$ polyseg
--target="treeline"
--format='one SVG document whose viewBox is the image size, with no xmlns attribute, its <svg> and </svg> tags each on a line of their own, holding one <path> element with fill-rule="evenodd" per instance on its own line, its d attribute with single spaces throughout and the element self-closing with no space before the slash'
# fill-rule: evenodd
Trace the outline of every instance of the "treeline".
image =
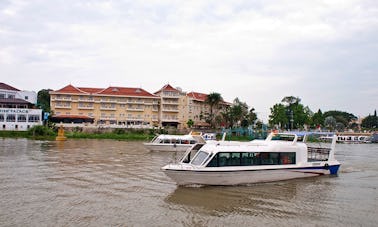
<svg viewBox="0 0 378 227">
<path fill-rule="evenodd" d="M 270 108 L 271 113 L 269 116 L 269 123 L 271 127 L 290 130 L 295 129 L 305 129 L 326 128 L 330 130 L 334 130 L 343 131 L 347 128 L 356 130 L 360 127 L 368 129 L 374 129 L 378 127 L 378 118 L 375 110 L 373 117 L 369 115 L 369 116 L 363 119 L 361 125 L 356 124 L 357 118 L 354 114 L 342 111 L 333 110 L 324 112 L 324 113 L 319 109 L 316 113 L 312 112 L 309 107 L 302 104 L 300 98 L 291 96 L 287 96 L 282 99 L 281 103 L 276 104 Z"/>
</svg>

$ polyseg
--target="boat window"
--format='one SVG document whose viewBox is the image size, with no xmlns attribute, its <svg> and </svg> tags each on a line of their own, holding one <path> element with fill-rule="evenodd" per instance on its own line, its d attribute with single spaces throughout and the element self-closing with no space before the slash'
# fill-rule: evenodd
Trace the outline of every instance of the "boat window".
<svg viewBox="0 0 378 227">
<path fill-rule="evenodd" d="M 218 154 L 219 158 L 218 156 L 219 161 L 219 165 L 220 167 L 223 166 L 231 166 L 229 165 L 230 159 L 230 155 L 231 157 L 230 153 L 220 153 Z"/>
<path fill-rule="evenodd" d="M 289 152 L 287 153 L 281 152 L 279 156 L 280 156 L 280 164 L 284 164 L 282 165 L 289 164 L 295 164 L 295 153 L 293 152 Z"/>
<path fill-rule="evenodd" d="M 214 155 L 212 159 L 208 164 L 207 167 L 215 167 L 219 166 L 218 161 L 218 157 L 219 153 L 215 155 Z"/>
<path fill-rule="evenodd" d="M 241 162 L 240 157 L 240 153 L 231 153 L 231 157 L 230 164 L 232 166 L 239 166 Z"/>
<path fill-rule="evenodd" d="M 221 152 L 216 154 L 208 164 L 207 167 L 211 167 L 234 166 L 244 166 L 265 165 L 276 165 L 295 164 L 296 155 L 295 152 Z"/>
<path fill-rule="evenodd" d="M 279 164 L 279 158 L 278 160 L 279 153 L 277 152 L 266 152 L 268 153 L 263 152 L 262 154 L 261 152 L 261 164 L 264 165 L 275 165 Z"/>
<path fill-rule="evenodd" d="M 195 144 L 197 142 L 194 140 L 190 140 L 190 144 Z"/>
<path fill-rule="evenodd" d="M 284 134 L 277 134 L 273 136 L 272 139 L 272 140 L 276 140 L 289 141 L 294 141 L 295 136 L 294 135 Z"/>
<path fill-rule="evenodd" d="M 191 164 L 196 165 L 201 165 L 206 158 L 209 154 L 208 153 L 203 151 L 199 151 L 192 161 Z"/>
<path fill-rule="evenodd" d="M 166 144 L 170 144 L 170 140 L 168 139 L 164 139 L 164 143 Z"/>
</svg>

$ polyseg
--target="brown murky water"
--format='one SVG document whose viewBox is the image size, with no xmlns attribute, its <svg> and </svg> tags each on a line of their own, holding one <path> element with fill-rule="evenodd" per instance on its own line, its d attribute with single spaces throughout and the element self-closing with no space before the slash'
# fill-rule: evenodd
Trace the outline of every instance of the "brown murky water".
<svg viewBox="0 0 378 227">
<path fill-rule="evenodd" d="M 178 158 L 178 154 L 165 152 L 148 152 L 140 142 L 128 142 L 108 140 L 69 140 L 65 142 L 45 141 L 35 141 L 23 139 L 0 139 L 0 226 L 238 226 L 377 226 L 378 219 L 378 144 L 337 145 L 337 159 L 343 163 L 338 177 L 326 176 L 246 186 L 189 188 L 178 187 L 160 171 L 160 167 Z"/>
</svg>

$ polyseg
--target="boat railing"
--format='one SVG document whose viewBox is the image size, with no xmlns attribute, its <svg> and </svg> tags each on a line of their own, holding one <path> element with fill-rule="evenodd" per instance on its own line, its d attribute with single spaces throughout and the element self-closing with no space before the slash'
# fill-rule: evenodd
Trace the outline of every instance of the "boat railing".
<svg viewBox="0 0 378 227">
<path fill-rule="evenodd" d="M 308 152 L 308 160 L 309 162 L 314 161 L 326 161 L 329 159 L 330 151 L 331 153 L 331 148 L 317 147 L 309 147 L 307 148 Z"/>
</svg>

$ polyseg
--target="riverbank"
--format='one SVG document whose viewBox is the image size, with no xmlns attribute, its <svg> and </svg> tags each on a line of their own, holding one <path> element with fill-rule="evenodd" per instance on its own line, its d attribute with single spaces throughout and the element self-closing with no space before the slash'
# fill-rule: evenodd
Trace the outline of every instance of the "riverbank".
<svg viewBox="0 0 378 227">
<path fill-rule="evenodd" d="M 120 133 L 91 133 L 73 132 L 69 132 L 64 135 L 69 139 L 108 139 L 119 140 L 142 141 L 148 141 L 152 139 L 155 135 L 134 132 Z M 34 134 L 28 131 L 0 131 L 0 137 L 5 138 L 24 138 L 38 140 L 55 140 L 57 133 L 41 135 L 39 134 Z"/>
<path fill-rule="evenodd" d="M 140 141 L 149 141 L 157 134 L 153 134 L 144 132 L 122 132 L 117 131 L 117 132 L 94 133 L 78 132 L 66 132 L 65 135 L 68 139 L 109 139 L 117 140 Z M 55 140 L 57 133 L 53 131 L 53 134 L 42 134 L 44 135 L 37 134 L 27 131 L 0 131 L 0 137 L 5 138 L 25 138 L 39 140 Z M 226 140 L 237 141 L 250 141 L 254 139 L 249 136 L 226 136 Z"/>
</svg>

